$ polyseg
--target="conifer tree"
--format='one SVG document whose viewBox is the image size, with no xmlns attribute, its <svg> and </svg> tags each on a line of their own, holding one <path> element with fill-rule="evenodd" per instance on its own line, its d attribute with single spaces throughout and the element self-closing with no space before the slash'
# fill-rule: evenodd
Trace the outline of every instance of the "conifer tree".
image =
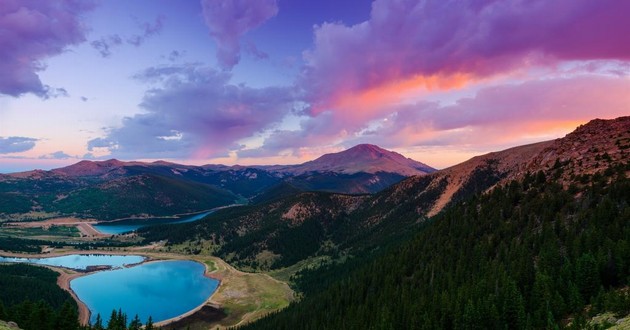
<svg viewBox="0 0 630 330">
<path fill-rule="evenodd" d="M 140 330 L 142 325 L 142 324 L 137 313 L 134 318 L 129 325 L 128 330 Z"/>
</svg>

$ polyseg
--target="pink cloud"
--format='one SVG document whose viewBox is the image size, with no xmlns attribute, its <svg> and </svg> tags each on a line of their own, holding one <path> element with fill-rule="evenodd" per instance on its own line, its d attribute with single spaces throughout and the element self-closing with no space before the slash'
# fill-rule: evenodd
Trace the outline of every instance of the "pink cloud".
<svg viewBox="0 0 630 330">
<path fill-rule="evenodd" d="M 421 146 L 463 150 L 474 146 L 475 150 L 485 152 L 511 146 L 550 139 L 569 132 L 579 125 L 593 118 L 613 118 L 630 114 L 630 79 L 592 75 L 574 77 L 529 81 L 524 83 L 493 86 L 481 89 L 472 97 L 461 98 L 452 105 L 442 105 L 436 102 L 423 101 L 413 104 L 390 104 L 383 107 L 383 117 L 373 121 L 366 121 L 358 116 L 354 122 L 349 117 L 342 121 L 330 111 L 303 120 L 300 130 L 289 131 L 285 130 L 272 132 L 260 149 L 239 151 L 240 157 L 271 156 L 290 149 L 295 155 L 302 152 L 302 148 L 342 145 L 347 147 L 361 143 L 371 143 L 390 148 Z"/>
<path fill-rule="evenodd" d="M 0 3 L 0 94 L 16 96 L 26 93 L 33 93 L 42 97 L 46 97 L 50 88 L 42 83 L 37 73 L 42 70 L 44 66 L 40 61 L 48 57 L 63 52 L 66 47 L 83 42 L 85 38 L 85 29 L 80 20 L 80 15 L 93 8 L 93 3 L 89 1 L 68 0 L 50 1 L 26 0 L 5 0 Z"/>
<path fill-rule="evenodd" d="M 217 52 L 217 58 L 221 66 L 226 69 L 231 69 L 240 61 L 240 38 L 247 32 L 261 25 L 278 13 L 278 9 L 277 0 L 258 0 L 254 1 L 246 0 L 202 0 L 203 15 L 211 36 L 216 40 L 218 49 Z"/>
<path fill-rule="evenodd" d="M 501 0 L 433 0 L 421 1 L 399 0 L 375 0 L 372 5 L 371 18 L 367 21 L 349 27 L 340 23 L 325 23 L 315 27 L 313 48 L 304 53 L 305 66 L 300 81 L 312 105 L 313 114 L 335 108 L 340 98 L 397 82 L 403 82 L 423 77 L 440 77 L 444 79 L 463 75 L 475 80 L 536 65 L 550 65 L 567 60 L 615 59 L 630 60 L 630 43 L 626 31 L 630 31 L 630 21 L 626 18 L 630 10 L 630 2 L 621 0 Z"/>
<path fill-rule="evenodd" d="M 482 147 L 500 144 L 516 144 L 540 140 L 551 134 L 573 130 L 577 125 L 597 117 L 612 118 L 627 115 L 630 111 L 630 80 L 623 78 L 614 78 L 598 76 L 581 76 L 572 78 L 531 81 L 520 84 L 489 87 L 481 90 L 473 97 L 460 99 L 454 105 L 444 106 L 428 102 L 391 108 L 391 114 L 380 128 L 358 139 L 381 140 L 392 146 L 434 145 L 467 145 L 474 144 Z"/>
</svg>

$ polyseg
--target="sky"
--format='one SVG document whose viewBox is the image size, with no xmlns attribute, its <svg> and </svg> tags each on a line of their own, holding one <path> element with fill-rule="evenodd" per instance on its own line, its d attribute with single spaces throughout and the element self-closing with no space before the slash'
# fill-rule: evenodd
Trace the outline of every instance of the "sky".
<svg viewBox="0 0 630 330">
<path fill-rule="evenodd" d="M 561 137 L 592 119 L 630 116 L 630 0 L 257 0 L 0 0 L 0 173 L 60 167 L 85 159 L 166 160 L 188 164 L 296 164 L 363 143 L 375 144 L 441 169 L 478 155 L 519 145 Z"/>
</svg>

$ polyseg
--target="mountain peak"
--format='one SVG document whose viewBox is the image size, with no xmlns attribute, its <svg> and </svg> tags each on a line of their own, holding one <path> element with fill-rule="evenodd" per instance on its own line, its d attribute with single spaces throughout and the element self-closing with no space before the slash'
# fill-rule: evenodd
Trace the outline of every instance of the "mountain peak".
<svg viewBox="0 0 630 330">
<path fill-rule="evenodd" d="M 423 163 L 407 158 L 402 155 L 392 151 L 387 150 L 371 144 L 360 144 L 346 150 L 336 153 L 326 154 L 314 160 L 291 168 L 290 172 L 296 173 L 317 172 L 334 172 L 348 174 L 352 174 L 362 172 L 373 174 L 379 172 L 397 173 L 404 176 L 421 175 L 428 174 L 436 170 Z"/>
</svg>

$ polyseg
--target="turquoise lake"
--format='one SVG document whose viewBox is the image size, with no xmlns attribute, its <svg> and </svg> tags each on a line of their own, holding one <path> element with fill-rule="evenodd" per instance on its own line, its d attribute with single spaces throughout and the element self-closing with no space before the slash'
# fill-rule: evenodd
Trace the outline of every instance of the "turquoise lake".
<svg viewBox="0 0 630 330">
<path fill-rule="evenodd" d="M 138 264 L 142 262 L 146 259 L 142 256 L 130 255 L 107 255 L 85 254 L 76 254 L 72 255 L 46 258 L 28 258 L 0 257 L 0 262 L 17 262 L 38 264 L 42 265 L 57 266 L 80 270 L 84 270 L 90 266 L 101 266 L 99 265 L 110 266 L 113 268 L 119 268 L 128 265 Z"/>
<path fill-rule="evenodd" d="M 136 219 L 129 219 L 110 222 L 106 222 L 93 225 L 94 228 L 104 234 L 114 235 L 119 234 L 127 233 L 138 229 L 144 227 L 161 224 L 178 224 L 197 221 L 215 211 L 206 212 L 185 216 L 169 218 L 158 218 Z"/>
<path fill-rule="evenodd" d="M 70 283 L 70 287 L 91 311 L 91 323 L 95 322 L 98 312 L 105 321 L 109 319 L 112 310 L 122 309 L 128 316 L 129 321 L 137 314 L 144 324 L 150 315 L 155 323 L 184 314 L 205 302 L 218 287 L 219 282 L 204 276 L 205 267 L 196 261 L 177 261 L 166 261 L 152 262 L 132 267 L 100 272 L 74 279 Z"/>
</svg>

